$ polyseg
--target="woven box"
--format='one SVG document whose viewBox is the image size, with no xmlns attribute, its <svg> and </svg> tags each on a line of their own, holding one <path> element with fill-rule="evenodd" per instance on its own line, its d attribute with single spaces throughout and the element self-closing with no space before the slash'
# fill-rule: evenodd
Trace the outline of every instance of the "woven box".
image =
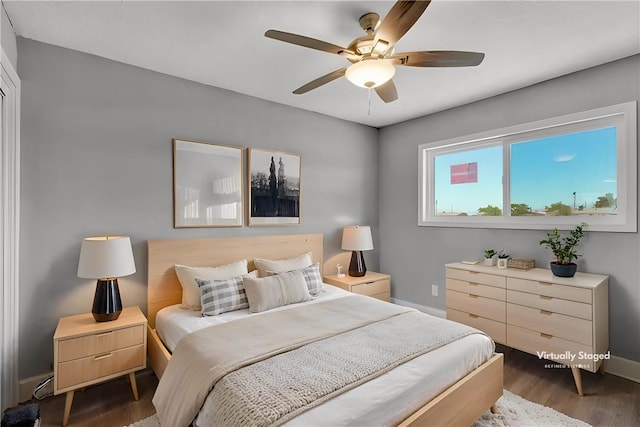
<svg viewBox="0 0 640 427">
<path fill-rule="evenodd" d="M 531 259 L 509 259 L 507 264 L 508 268 L 515 268 L 519 269 L 528 270 L 533 269 L 535 266 L 535 260 Z"/>
</svg>

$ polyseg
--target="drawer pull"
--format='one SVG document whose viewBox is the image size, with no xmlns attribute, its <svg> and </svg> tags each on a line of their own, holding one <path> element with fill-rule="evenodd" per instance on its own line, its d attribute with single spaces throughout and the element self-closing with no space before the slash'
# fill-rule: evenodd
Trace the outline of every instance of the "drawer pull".
<svg viewBox="0 0 640 427">
<path fill-rule="evenodd" d="M 468 316 L 474 319 L 480 318 L 479 317 L 478 315 L 470 314 L 469 312 Z"/>
<path fill-rule="evenodd" d="M 554 298 L 544 295 L 540 295 L 540 299 L 548 301 L 552 300 Z"/>
<path fill-rule="evenodd" d="M 106 336 L 113 334 L 114 331 L 109 331 L 107 332 L 106 332 L 94 335 L 97 337 L 101 337 Z"/>
<path fill-rule="evenodd" d="M 100 355 L 94 357 L 95 362 L 96 361 L 108 358 L 112 356 L 112 353 L 109 353 Z"/>
<path fill-rule="evenodd" d="M 473 282 L 468 282 L 468 285 L 473 286 L 477 286 L 480 284 Z"/>
<path fill-rule="evenodd" d="M 539 282 L 540 285 L 545 286 L 552 286 L 552 283 L 544 282 Z"/>
<path fill-rule="evenodd" d="M 474 271 L 468 271 L 469 274 L 476 275 L 480 274 L 480 272 Z"/>
<path fill-rule="evenodd" d="M 540 310 L 540 314 L 545 315 L 547 315 L 548 316 L 553 314 L 553 312 L 545 310 Z"/>
<path fill-rule="evenodd" d="M 478 298 L 478 295 L 470 294 L 469 293 L 469 297 L 472 298 Z"/>
<path fill-rule="evenodd" d="M 546 334 L 544 333 L 540 333 L 540 336 L 544 338 L 549 339 L 553 338 L 553 335 Z"/>
</svg>

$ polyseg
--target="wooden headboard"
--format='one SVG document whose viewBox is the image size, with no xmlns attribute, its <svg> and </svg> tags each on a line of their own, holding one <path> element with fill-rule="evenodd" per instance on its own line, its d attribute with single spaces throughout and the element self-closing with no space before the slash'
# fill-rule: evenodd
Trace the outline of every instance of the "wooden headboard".
<svg viewBox="0 0 640 427">
<path fill-rule="evenodd" d="M 180 264 L 194 266 L 217 266 L 230 263 L 242 259 L 247 259 L 249 263 L 249 272 L 255 269 L 253 261 L 254 257 L 276 260 L 292 257 L 310 251 L 314 262 L 319 262 L 322 275 L 323 259 L 323 234 L 299 234 L 291 235 L 184 239 L 160 240 L 148 240 L 148 298 L 147 315 L 150 327 L 155 329 L 155 320 L 157 312 L 164 307 L 182 302 L 182 290 L 174 270 L 174 264 Z"/>
</svg>

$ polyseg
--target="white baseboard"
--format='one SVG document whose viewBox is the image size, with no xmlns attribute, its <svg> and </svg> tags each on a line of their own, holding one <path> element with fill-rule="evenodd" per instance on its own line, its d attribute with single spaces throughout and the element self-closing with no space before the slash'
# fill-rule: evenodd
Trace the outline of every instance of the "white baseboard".
<svg viewBox="0 0 640 427">
<path fill-rule="evenodd" d="M 611 359 L 606 361 L 605 366 L 605 372 L 614 375 L 640 383 L 640 362 L 635 361 L 612 355 L 611 354 Z M 414 308 L 420 311 L 437 317 L 446 318 L 446 312 L 447 311 L 413 303 L 408 301 L 392 298 L 391 301 L 395 304 Z"/>
<path fill-rule="evenodd" d="M 640 362 L 634 361 L 611 355 L 611 359 L 605 362 L 605 372 L 627 379 L 640 383 Z"/>
<path fill-rule="evenodd" d="M 391 298 L 391 302 L 395 304 L 408 307 L 413 308 L 425 313 L 438 317 L 442 318 L 446 318 L 446 312 L 447 311 L 431 307 L 425 306 L 402 300 L 394 298 Z"/>
<path fill-rule="evenodd" d="M 24 402 L 30 400 L 35 389 L 39 385 L 41 381 L 53 375 L 53 371 L 48 373 L 42 374 L 32 377 L 24 379 L 19 381 L 19 402 Z M 42 393 L 43 394 L 53 393 L 53 382 L 51 382 Z"/>
</svg>

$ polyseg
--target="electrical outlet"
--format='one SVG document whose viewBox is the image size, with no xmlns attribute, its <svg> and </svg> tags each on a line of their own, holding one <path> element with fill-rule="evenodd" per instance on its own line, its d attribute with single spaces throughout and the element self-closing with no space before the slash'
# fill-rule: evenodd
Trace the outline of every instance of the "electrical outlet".
<svg viewBox="0 0 640 427">
<path fill-rule="evenodd" d="M 432 284 L 432 296 L 438 296 L 438 286 L 434 284 Z"/>
</svg>

